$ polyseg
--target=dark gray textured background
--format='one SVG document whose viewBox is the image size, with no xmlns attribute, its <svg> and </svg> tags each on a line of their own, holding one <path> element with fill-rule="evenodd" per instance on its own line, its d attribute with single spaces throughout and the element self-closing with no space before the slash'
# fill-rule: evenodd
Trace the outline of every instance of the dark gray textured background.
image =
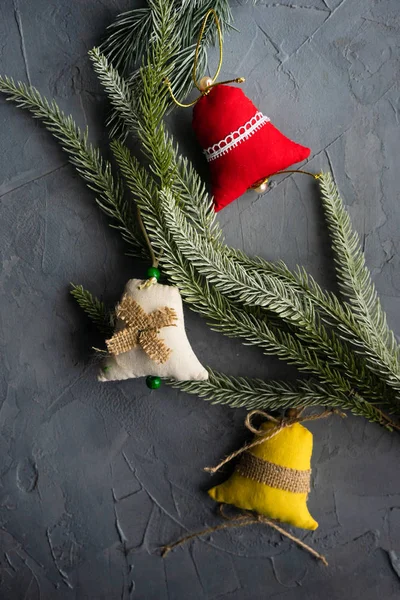
<svg viewBox="0 0 400 600">
<path fill-rule="evenodd" d="M 217 523 L 214 504 L 205 493 L 212 481 L 201 469 L 243 443 L 243 412 L 208 405 L 204 401 L 167 388 L 151 393 L 140 380 L 108 385 L 97 383 L 89 349 L 98 339 L 68 295 L 68 282 L 81 283 L 111 304 L 117 300 L 127 278 L 141 273 L 93 203 L 93 198 L 44 127 L 0 98 L 0 345 L 0 599 L 184 600 L 335 599 L 391 600 L 400 597 L 400 439 L 359 418 L 334 419 L 315 424 L 314 485 L 308 505 L 321 527 L 303 538 L 329 557 L 328 569 L 269 529 L 257 527 L 220 533 L 177 550 L 162 560 L 156 548 L 180 535 Z M 246 76 L 245 91 L 284 133 L 313 148 L 310 169 L 332 168 L 361 237 L 368 261 L 392 327 L 400 334 L 399 201 L 399 48 L 400 6 L 398 0 L 307 0 L 282 2 L 234 3 L 234 18 L 239 31 L 226 39 L 223 77 Z M 126 0 L 0 0 L 0 72 L 31 82 L 75 116 L 80 125 L 89 124 L 92 138 L 104 144 L 105 102 L 86 55 L 118 12 L 135 4 Z M 228 242 L 249 252 L 305 265 L 323 284 L 333 285 L 332 262 L 317 195 L 310 179 L 299 175 L 280 181 L 263 198 L 249 193 L 220 214 Z M 292 373 L 282 364 L 211 332 L 199 317 L 187 312 L 187 332 L 196 352 L 205 363 L 234 374 L 273 377 Z M 177 111 L 173 121 L 184 151 L 204 165 L 189 128 L 190 111 Z"/>
</svg>

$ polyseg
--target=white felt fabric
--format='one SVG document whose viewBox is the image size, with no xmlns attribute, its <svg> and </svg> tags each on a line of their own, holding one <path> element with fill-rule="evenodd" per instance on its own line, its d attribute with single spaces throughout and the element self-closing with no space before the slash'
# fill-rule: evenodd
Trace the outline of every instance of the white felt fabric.
<svg viewBox="0 0 400 600">
<path fill-rule="evenodd" d="M 180 381 L 185 380 L 208 380 L 208 373 L 196 357 L 188 341 L 184 325 L 184 319 L 182 301 L 179 291 L 176 287 L 157 283 L 146 288 L 138 289 L 143 280 L 133 279 L 126 284 L 125 293 L 132 297 L 148 313 L 166 306 L 174 309 L 177 316 L 176 326 L 165 327 L 160 330 L 159 336 L 173 352 L 164 364 L 157 364 L 149 358 L 140 346 L 120 355 L 107 357 L 104 361 L 98 379 L 104 381 L 121 380 L 151 375 L 172 378 Z M 116 328 L 119 329 L 124 326 L 122 322 L 118 322 Z"/>
</svg>

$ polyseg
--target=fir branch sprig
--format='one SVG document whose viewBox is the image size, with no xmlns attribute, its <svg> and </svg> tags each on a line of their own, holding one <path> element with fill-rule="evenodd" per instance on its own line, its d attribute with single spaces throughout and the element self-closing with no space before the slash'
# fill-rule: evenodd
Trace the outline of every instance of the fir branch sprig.
<svg viewBox="0 0 400 600">
<path fill-rule="evenodd" d="M 140 191 L 147 193 L 149 185 L 154 199 L 158 180 L 164 185 L 170 184 L 194 226 L 215 243 L 222 237 L 222 232 L 216 222 L 212 202 L 201 179 L 187 159 L 180 155 L 178 147 L 174 144 L 167 131 L 162 120 L 166 110 L 166 89 L 162 84 L 165 78 L 165 72 L 161 70 L 161 76 L 154 72 L 149 65 L 143 67 L 141 77 L 144 82 L 143 88 L 152 92 L 140 100 L 140 109 L 143 119 L 139 118 L 137 106 L 128 89 L 125 81 L 109 61 L 95 47 L 90 53 L 96 71 L 107 93 L 113 108 L 123 119 L 129 111 L 129 117 L 125 120 L 131 132 L 138 132 L 141 136 L 150 166 L 156 181 L 150 182 L 151 176 L 146 176 L 146 186 Z M 121 159 L 120 166 L 125 177 L 129 179 L 130 173 L 137 172 L 141 168 L 139 162 L 133 158 L 129 166 L 130 153 L 120 140 L 115 139 L 110 142 L 115 156 Z M 163 63 L 166 65 L 176 46 L 176 41 L 163 50 Z M 162 177 L 169 172 L 173 175 L 167 181 Z M 135 184 L 132 178 L 130 182 L 135 189 Z M 151 144 L 148 140 L 151 135 Z"/>
<path fill-rule="evenodd" d="M 190 225 L 174 202 L 172 194 L 161 191 L 161 205 L 164 205 L 164 217 L 170 229 L 172 237 L 178 249 L 219 292 L 235 303 L 239 302 L 247 306 L 262 306 L 267 308 L 283 322 L 293 327 L 298 339 L 324 355 L 333 367 L 339 365 L 353 384 L 371 393 L 371 380 L 365 387 L 362 379 L 366 372 L 345 345 L 339 341 L 333 332 L 328 333 L 320 321 L 318 315 L 309 301 L 294 293 L 276 278 L 272 278 L 267 282 L 255 275 L 251 276 L 240 266 L 225 258 L 223 253 L 214 249 L 212 245 L 203 240 L 198 232 Z"/>
<path fill-rule="evenodd" d="M 136 106 L 136 100 L 132 88 L 124 78 L 122 78 L 116 69 L 109 67 L 109 62 L 107 58 L 100 53 L 99 49 L 95 47 L 88 53 L 100 82 L 105 89 L 112 103 L 114 109 L 124 123 L 124 127 L 129 131 L 134 129 L 137 123 Z"/>
<path fill-rule="evenodd" d="M 209 379 L 201 382 L 189 381 L 178 382 L 174 380 L 166 380 L 173 387 L 205 399 L 212 404 L 225 404 L 235 408 L 245 408 L 249 410 L 259 409 L 272 410 L 283 410 L 290 407 L 313 406 L 333 406 L 338 400 L 337 392 L 327 386 L 321 386 L 309 380 L 299 380 L 295 382 L 287 382 L 275 380 L 266 381 L 262 379 L 230 376 L 212 369 L 208 368 Z M 346 397 L 342 396 L 341 400 L 346 402 Z"/>
<path fill-rule="evenodd" d="M 188 393 L 204 398 L 214 404 L 225 404 L 236 408 L 245 407 L 250 410 L 258 408 L 269 410 L 281 410 L 292 407 L 320 406 L 339 407 L 344 410 L 350 410 L 356 415 L 365 417 L 371 422 L 378 423 L 390 431 L 400 429 L 389 417 L 378 408 L 365 401 L 356 394 L 352 397 L 339 395 L 327 385 L 321 386 L 310 380 L 299 380 L 294 383 L 289 383 L 275 380 L 267 381 L 242 377 L 234 377 L 209 369 L 209 379 L 205 381 L 190 381 L 180 382 L 168 380 L 169 384 Z"/>
<path fill-rule="evenodd" d="M 344 206 L 337 188 L 329 173 L 321 181 L 322 201 L 327 223 L 331 234 L 332 246 L 335 253 L 335 262 L 338 281 L 343 293 L 348 300 L 352 308 L 360 330 L 360 336 L 378 360 L 373 360 L 373 365 L 378 373 L 382 371 L 386 376 L 388 385 L 400 390 L 400 350 L 393 333 L 388 327 L 386 316 L 383 310 L 369 271 L 366 266 L 364 256 L 360 247 L 358 235 L 352 228 L 349 214 Z"/>
<path fill-rule="evenodd" d="M 191 75 L 195 49 L 195 44 L 202 21 L 208 10 L 213 8 L 218 15 L 223 34 L 232 26 L 232 16 L 229 0 L 174 0 L 172 7 L 176 29 L 180 35 L 180 48 L 174 57 L 174 68 L 172 77 L 174 93 L 179 98 L 185 97 L 190 91 L 192 86 Z M 157 34 L 157 23 L 153 22 L 159 12 L 150 6 L 145 8 L 134 9 L 121 14 L 117 18 L 109 27 L 110 34 L 101 46 L 101 52 L 108 57 L 112 64 L 126 76 L 131 74 L 134 69 L 145 60 L 149 41 Z M 215 38 L 213 24 L 209 23 L 205 31 L 204 42 L 200 49 L 198 65 L 199 73 L 205 74 L 207 67 L 207 48 Z"/>
<path fill-rule="evenodd" d="M 191 225 L 209 242 L 213 244 L 216 254 L 224 253 L 235 262 L 238 262 L 249 275 L 258 277 L 268 286 L 269 282 L 283 283 L 286 289 L 291 291 L 294 296 L 301 294 L 329 327 L 335 327 L 336 335 L 331 333 L 331 340 L 337 360 L 347 362 L 350 370 L 361 387 L 369 391 L 370 397 L 381 398 L 391 397 L 395 405 L 397 402 L 392 391 L 386 387 L 386 377 L 391 377 L 393 387 L 393 370 L 384 362 L 388 358 L 376 352 L 364 339 L 363 332 L 346 302 L 342 302 L 332 293 L 323 291 L 317 282 L 300 266 L 292 273 L 283 261 L 272 263 L 258 257 L 248 258 L 242 251 L 227 247 L 221 240 L 223 236 L 222 231 L 215 219 L 215 213 L 203 183 L 189 162 L 180 155 L 175 148 L 175 159 L 177 163 L 177 170 L 173 189 L 179 206 L 190 220 Z M 354 346 L 356 354 L 349 352 L 346 357 L 343 351 L 348 341 Z M 384 374 L 384 380 L 379 380 L 375 374 Z M 325 180 L 326 174 L 322 174 L 320 180 L 322 184 Z M 339 338 L 345 342 L 344 346 L 340 343 Z M 372 371 L 368 370 L 367 362 Z"/>
<path fill-rule="evenodd" d="M 71 283 L 72 288 L 70 292 L 80 307 L 88 316 L 92 322 L 96 325 L 100 332 L 108 336 L 112 334 L 114 326 L 114 319 L 113 312 L 108 310 L 103 302 L 101 301 L 81 285 L 75 285 Z"/>
<path fill-rule="evenodd" d="M 149 7 L 138 8 L 119 14 L 115 21 L 108 27 L 109 35 L 102 45 L 101 50 L 117 68 L 126 74 L 130 72 L 140 61 L 149 39 L 151 38 L 152 24 L 152 15 Z"/>
<path fill-rule="evenodd" d="M 344 301 L 340 301 L 334 294 L 323 290 L 320 286 L 304 268 L 298 266 L 295 271 L 290 271 L 283 261 L 272 263 L 259 257 L 248 257 L 242 251 L 230 248 L 229 253 L 233 260 L 237 261 L 250 274 L 257 273 L 262 279 L 265 275 L 279 278 L 283 284 L 305 295 L 319 313 L 323 321 L 330 327 L 334 327 L 338 337 L 345 342 L 349 342 L 355 350 L 355 357 L 365 371 L 362 378 L 366 386 L 375 387 L 371 380 L 381 377 L 382 385 L 377 387 L 381 397 L 391 397 L 395 406 L 400 401 L 398 385 L 398 379 L 400 373 L 391 355 L 378 346 L 372 343 L 362 324 L 356 317 L 350 305 Z M 330 174 L 321 174 L 320 181 L 322 185 L 326 177 L 330 178 Z"/>
<path fill-rule="evenodd" d="M 364 339 L 363 333 L 348 304 L 340 301 L 335 294 L 325 291 L 321 287 L 304 268 L 298 267 L 292 272 L 283 261 L 273 263 L 259 257 L 249 257 L 240 250 L 225 247 L 226 254 L 241 265 L 251 277 L 256 273 L 266 284 L 269 278 L 278 278 L 285 286 L 300 294 L 304 294 L 323 321 L 331 329 L 331 342 L 341 351 L 349 344 L 348 360 L 357 364 L 359 378 L 362 388 L 370 390 L 376 398 L 390 398 L 395 405 L 398 403 L 396 391 L 386 385 L 386 376 L 379 380 L 379 374 L 388 375 L 388 368 L 381 356 L 377 355 Z M 321 179 L 324 180 L 325 174 L 321 174 Z M 350 352 L 352 346 L 355 352 Z"/>
<path fill-rule="evenodd" d="M 6 95 L 8 100 L 13 101 L 21 108 L 28 110 L 35 118 L 40 119 L 59 142 L 68 155 L 71 163 L 86 182 L 89 188 L 97 194 L 96 201 L 104 213 L 112 219 L 111 225 L 119 230 L 124 240 L 129 244 L 131 253 L 136 256 L 143 256 L 143 248 L 138 230 L 136 217 L 131 203 L 126 200 L 123 187 L 119 177 L 113 175 L 110 163 L 101 157 L 99 149 L 94 147 L 89 141 L 87 131 L 82 133 L 71 116 L 66 116 L 60 109 L 54 100 L 50 102 L 40 94 L 37 89 L 20 82 L 15 83 L 12 78 L 0 76 L 0 92 Z"/>
</svg>

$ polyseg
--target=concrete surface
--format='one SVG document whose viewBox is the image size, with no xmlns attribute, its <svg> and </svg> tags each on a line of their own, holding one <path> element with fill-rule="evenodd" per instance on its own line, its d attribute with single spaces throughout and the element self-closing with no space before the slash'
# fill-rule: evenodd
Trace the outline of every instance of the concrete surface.
<svg viewBox="0 0 400 600">
<path fill-rule="evenodd" d="M 124 255 L 122 243 L 95 206 L 92 197 L 49 134 L 29 116 L 0 99 L 0 298 L 1 305 L 0 401 L 0 599 L 186 600 L 193 599 L 390 600 L 400 597 L 400 439 L 358 418 L 316 423 L 310 508 L 321 527 L 303 538 L 329 557 L 330 567 L 326 568 L 267 528 L 257 527 L 220 533 L 177 550 L 163 560 L 156 549 L 180 535 L 217 523 L 213 503 L 205 493 L 212 480 L 201 470 L 244 441 L 243 412 L 211 406 L 202 400 L 166 388 L 151 393 L 140 380 L 107 385 L 97 383 L 89 349 L 98 339 L 68 295 L 69 281 L 81 283 L 111 304 L 117 300 L 127 278 L 137 275 L 142 267 Z M 233 9 L 238 32 L 226 39 L 224 77 L 243 75 L 247 79 L 244 89 L 284 133 L 313 148 L 310 169 L 332 168 L 363 241 L 366 255 L 392 326 L 399 333 L 400 297 L 399 92 L 399 0 L 283 0 L 279 2 L 236 2 Z M 86 55 L 118 12 L 135 4 L 126 0 L 0 0 L 0 71 L 34 84 L 91 129 L 92 138 L 104 144 L 105 102 Z M 229 242 L 250 252 L 306 265 L 322 283 L 333 287 L 332 262 L 318 199 L 307 176 L 288 177 L 262 197 L 248 194 L 220 214 Z M 201 360 L 229 373 L 275 377 L 291 373 L 283 364 L 210 332 L 198 316 L 187 313 L 188 335 Z M 184 150 L 204 165 L 188 129 L 190 110 L 173 116 Z"/>
</svg>

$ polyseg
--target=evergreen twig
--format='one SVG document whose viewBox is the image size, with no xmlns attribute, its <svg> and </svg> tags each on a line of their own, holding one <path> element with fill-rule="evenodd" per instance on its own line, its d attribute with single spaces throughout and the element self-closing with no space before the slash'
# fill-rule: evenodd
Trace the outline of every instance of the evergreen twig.
<svg viewBox="0 0 400 600">
<path fill-rule="evenodd" d="M 374 370 L 385 377 L 388 384 L 400 391 L 400 350 L 393 333 L 388 327 L 386 316 L 383 310 L 369 271 L 365 263 L 364 255 L 360 247 L 358 235 L 352 228 L 349 214 L 345 208 L 337 188 L 330 174 L 326 174 L 321 180 L 322 201 L 328 226 L 331 234 L 332 246 L 335 253 L 335 262 L 338 281 L 344 295 L 348 300 L 354 312 L 354 316 L 359 326 L 359 334 L 362 341 L 368 348 L 367 355 Z"/>
<path fill-rule="evenodd" d="M 106 307 L 104 303 L 94 296 L 87 290 L 84 289 L 82 285 L 77 285 L 71 284 L 71 294 L 81 308 L 89 317 L 99 330 L 99 331 L 107 336 L 112 334 L 114 323 L 113 314 Z"/>
<path fill-rule="evenodd" d="M 101 52 L 126 79 L 127 86 L 132 91 L 140 85 L 139 72 L 137 68 L 147 57 L 147 49 L 149 44 L 158 34 L 157 10 L 150 3 L 149 7 L 133 9 L 119 15 L 109 27 L 109 34 L 101 46 Z M 173 70 L 171 74 L 172 86 L 175 96 L 182 99 L 190 93 L 192 85 L 191 75 L 195 49 L 195 44 L 202 21 L 207 11 L 212 8 L 217 12 L 223 34 L 232 26 L 232 14 L 228 0 L 174 0 L 172 7 L 174 23 L 179 34 L 179 47 L 174 54 L 173 61 Z M 206 73 L 207 67 L 207 47 L 214 41 L 215 35 L 214 24 L 210 22 L 206 28 L 205 35 L 198 56 L 198 72 L 202 75 Z M 109 121 L 112 136 L 125 138 L 128 131 L 127 124 L 115 109 Z"/>
<path fill-rule="evenodd" d="M 234 407 L 245 407 L 250 410 L 261 408 L 269 410 L 280 410 L 291 407 L 319 406 L 339 407 L 344 410 L 350 410 L 353 414 L 367 418 L 371 422 L 376 422 L 391 431 L 395 429 L 400 430 L 399 426 L 395 423 L 380 409 L 365 401 L 356 393 L 350 396 L 341 396 L 328 385 L 320 385 L 312 381 L 300 380 L 294 383 L 290 383 L 279 381 L 266 381 L 244 377 L 232 377 L 209 369 L 209 379 L 205 381 L 197 381 L 179 382 L 171 380 L 168 381 L 171 385 L 188 393 L 197 395 L 216 404 L 228 404 Z"/>
<path fill-rule="evenodd" d="M 34 117 L 40 119 L 59 142 L 68 155 L 71 162 L 86 182 L 89 188 L 97 194 L 96 202 L 107 216 L 111 218 L 111 226 L 117 228 L 125 241 L 129 244 L 130 252 L 136 256 L 143 256 L 143 247 L 138 232 L 135 214 L 132 204 L 126 200 L 120 178 L 112 174 L 111 164 L 101 157 L 99 149 L 94 147 L 88 140 L 88 131 L 82 133 L 71 116 L 66 116 L 60 109 L 54 100 L 50 102 L 40 94 L 37 89 L 20 82 L 15 83 L 12 78 L 0 76 L 0 92 L 6 95 L 8 100 L 16 102 L 17 106 L 30 111 Z"/>
</svg>

